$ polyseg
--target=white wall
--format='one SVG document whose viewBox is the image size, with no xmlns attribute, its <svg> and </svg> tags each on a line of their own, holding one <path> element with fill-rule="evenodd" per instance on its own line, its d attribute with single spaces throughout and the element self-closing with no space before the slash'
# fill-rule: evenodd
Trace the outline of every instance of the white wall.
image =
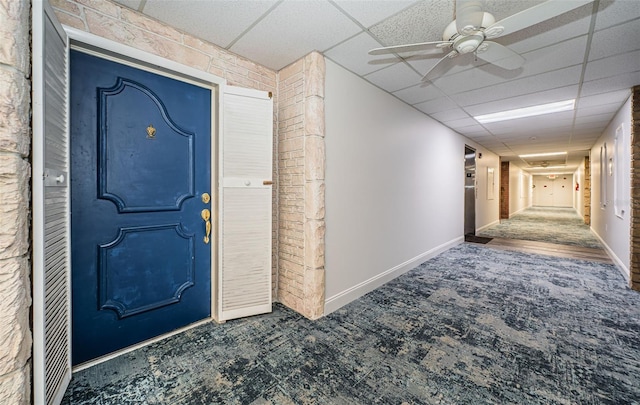
<svg viewBox="0 0 640 405">
<path fill-rule="evenodd" d="M 509 168 L 509 215 L 510 217 L 517 214 L 527 208 L 532 207 L 532 177 L 531 175 L 512 163 L 510 163 Z"/>
<path fill-rule="evenodd" d="M 607 180 L 606 195 L 608 203 L 603 209 L 600 204 L 601 188 L 601 174 L 600 153 L 601 147 L 606 143 L 609 157 L 621 158 L 623 168 L 622 173 L 626 176 L 630 176 L 630 153 L 622 156 L 614 156 L 615 137 L 617 128 L 622 124 L 627 136 L 627 142 L 630 142 L 631 106 L 630 98 L 621 108 L 591 150 L 591 228 L 604 244 L 619 266 L 623 268 L 625 275 L 629 278 L 630 254 L 630 201 L 625 202 L 625 212 L 622 218 L 615 215 L 614 208 L 614 177 L 607 174 Z"/>
<path fill-rule="evenodd" d="M 335 64 L 327 59 L 325 84 L 326 204 L 325 266 L 326 272 L 325 313 L 329 313 L 463 240 L 464 202 L 464 144 L 476 147 L 465 138 Z M 479 205 L 481 221 L 496 221 L 498 213 L 496 196 L 495 219 L 485 212 L 484 203 Z M 477 148 L 484 154 L 480 162 L 498 160 L 488 152 Z"/>
</svg>

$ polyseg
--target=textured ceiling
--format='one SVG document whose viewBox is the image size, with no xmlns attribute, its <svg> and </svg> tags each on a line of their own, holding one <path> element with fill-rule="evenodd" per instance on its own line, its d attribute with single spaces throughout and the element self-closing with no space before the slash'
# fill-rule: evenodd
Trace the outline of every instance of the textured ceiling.
<svg viewBox="0 0 640 405">
<path fill-rule="evenodd" d="M 470 54 L 455 57 L 445 75 L 426 85 L 420 79 L 443 55 L 442 50 L 379 56 L 367 55 L 370 48 L 441 40 L 443 30 L 455 17 L 455 0 L 131 0 L 115 0 L 120 3 L 277 71 L 314 50 L 424 113 L 500 155 L 526 168 L 527 163 L 516 155 L 545 152 L 568 151 L 567 169 L 574 168 L 594 143 L 630 94 L 630 87 L 640 84 L 640 0 L 596 0 L 554 18 L 494 40 L 522 55 L 526 61 L 520 69 L 510 71 L 486 63 Z M 472 116 L 572 98 L 577 98 L 575 111 L 489 124 L 479 124 Z M 484 0 L 484 9 L 499 20 L 541 3 L 541 0 Z"/>
</svg>

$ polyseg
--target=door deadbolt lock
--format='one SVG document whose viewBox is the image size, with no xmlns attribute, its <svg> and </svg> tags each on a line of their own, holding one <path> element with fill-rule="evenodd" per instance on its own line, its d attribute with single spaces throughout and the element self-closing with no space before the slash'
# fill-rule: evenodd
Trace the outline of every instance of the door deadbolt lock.
<svg viewBox="0 0 640 405">
<path fill-rule="evenodd" d="M 210 201 L 210 195 L 206 192 L 202 194 L 201 199 L 203 203 L 208 204 Z"/>
</svg>

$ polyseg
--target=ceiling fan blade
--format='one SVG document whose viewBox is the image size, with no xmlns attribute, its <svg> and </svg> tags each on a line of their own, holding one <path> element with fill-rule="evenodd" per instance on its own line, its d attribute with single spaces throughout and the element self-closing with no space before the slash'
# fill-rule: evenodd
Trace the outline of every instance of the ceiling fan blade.
<svg viewBox="0 0 640 405">
<path fill-rule="evenodd" d="M 519 68 L 524 64 L 525 60 L 522 56 L 510 49 L 498 43 L 490 41 L 484 41 L 482 45 L 483 49 L 476 52 L 478 58 L 495 65 L 508 70 L 514 70 Z M 487 44 L 486 48 L 483 47 Z"/>
<path fill-rule="evenodd" d="M 458 52 L 455 50 L 453 50 L 442 58 L 423 76 L 422 81 L 425 82 L 430 82 L 446 73 L 451 66 L 451 64 L 448 60 L 458 55 Z"/>
<path fill-rule="evenodd" d="M 475 31 L 477 31 L 481 26 L 484 14 L 483 9 L 483 0 L 456 0 L 456 29 L 459 34 L 464 35 L 468 35 Z"/>
<path fill-rule="evenodd" d="M 486 28 L 485 33 L 488 38 L 493 38 L 506 35 L 534 25 L 557 16 L 591 2 L 594 0 L 550 0 L 505 18 L 497 22 Z"/>
<path fill-rule="evenodd" d="M 446 41 L 432 41 L 434 42 L 429 42 L 410 44 L 401 45 L 385 47 L 377 48 L 373 49 L 368 52 L 369 55 L 380 55 L 394 53 L 400 53 L 404 52 L 417 51 L 432 50 L 437 51 L 447 46 L 451 46 L 454 42 Z"/>
</svg>

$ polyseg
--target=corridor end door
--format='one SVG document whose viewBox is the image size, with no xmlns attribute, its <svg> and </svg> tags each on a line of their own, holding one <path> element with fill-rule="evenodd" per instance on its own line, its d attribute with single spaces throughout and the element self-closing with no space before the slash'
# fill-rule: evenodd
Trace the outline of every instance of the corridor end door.
<svg viewBox="0 0 640 405">
<path fill-rule="evenodd" d="M 72 298 L 72 363 L 76 365 L 172 331 L 210 316 L 211 308 L 211 153 L 211 90 L 73 50 L 70 61 L 71 119 L 71 192 Z"/>
</svg>

